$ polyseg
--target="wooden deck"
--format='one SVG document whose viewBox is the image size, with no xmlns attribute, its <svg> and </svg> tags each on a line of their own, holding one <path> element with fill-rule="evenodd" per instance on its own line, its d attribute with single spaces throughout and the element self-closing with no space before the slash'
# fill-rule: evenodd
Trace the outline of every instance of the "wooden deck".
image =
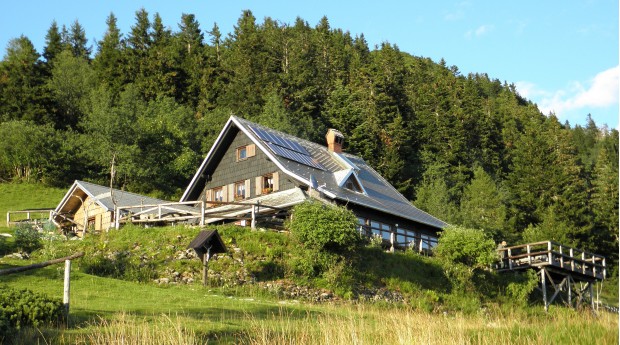
<svg viewBox="0 0 620 345">
<path fill-rule="evenodd" d="M 570 274 L 574 280 L 591 282 L 605 279 L 606 273 L 606 266 L 605 257 L 562 245 L 552 241 L 545 241 L 497 249 L 502 259 L 497 271 L 503 271 L 518 270 L 536 268 L 544 268 L 552 272 L 562 275 Z"/>
</svg>

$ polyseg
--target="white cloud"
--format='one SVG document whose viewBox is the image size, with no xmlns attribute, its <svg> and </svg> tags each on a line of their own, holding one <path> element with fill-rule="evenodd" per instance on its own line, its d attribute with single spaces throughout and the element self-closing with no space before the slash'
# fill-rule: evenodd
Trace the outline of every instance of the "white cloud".
<svg viewBox="0 0 620 345">
<path fill-rule="evenodd" d="M 586 108 L 602 108 L 618 104 L 620 65 L 599 73 L 591 80 L 586 83 L 576 81 L 571 83 L 567 88 L 551 92 L 539 89 L 533 84 L 525 82 L 516 83 L 517 88 L 522 96 L 536 101 L 541 111 L 546 114 L 553 112 L 559 115 L 565 112 Z"/>
<path fill-rule="evenodd" d="M 465 33 L 465 38 L 470 39 L 475 36 L 475 37 L 479 37 L 488 33 L 493 30 L 494 26 L 492 25 L 482 25 L 474 30 L 470 30 Z"/>
</svg>

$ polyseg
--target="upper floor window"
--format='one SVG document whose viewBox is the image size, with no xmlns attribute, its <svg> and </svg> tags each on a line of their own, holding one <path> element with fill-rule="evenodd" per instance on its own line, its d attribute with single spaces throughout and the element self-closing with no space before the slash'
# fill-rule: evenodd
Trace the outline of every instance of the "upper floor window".
<svg viewBox="0 0 620 345">
<path fill-rule="evenodd" d="M 247 158 L 247 148 L 246 146 L 242 146 L 242 147 L 237 148 L 237 152 L 236 157 L 237 155 L 237 161 L 243 160 Z"/>
<path fill-rule="evenodd" d="M 236 149 L 236 161 L 241 161 L 251 157 L 255 156 L 255 151 L 256 151 L 254 143 L 249 145 L 241 146 Z"/>
</svg>

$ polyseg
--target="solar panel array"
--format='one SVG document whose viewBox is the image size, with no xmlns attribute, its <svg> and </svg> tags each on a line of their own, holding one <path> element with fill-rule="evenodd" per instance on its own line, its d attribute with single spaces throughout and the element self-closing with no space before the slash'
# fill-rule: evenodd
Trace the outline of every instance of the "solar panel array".
<svg viewBox="0 0 620 345">
<path fill-rule="evenodd" d="M 277 155 L 290 160 L 312 167 L 322 170 L 325 170 L 322 165 L 314 161 L 309 152 L 297 142 L 287 139 L 254 126 L 249 126 L 259 138 L 263 140 L 271 150 Z"/>
</svg>

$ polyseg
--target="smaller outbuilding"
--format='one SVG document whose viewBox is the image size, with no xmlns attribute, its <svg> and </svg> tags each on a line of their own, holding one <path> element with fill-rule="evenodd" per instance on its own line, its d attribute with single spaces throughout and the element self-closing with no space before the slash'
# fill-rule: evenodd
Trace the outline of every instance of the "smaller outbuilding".
<svg viewBox="0 0 620 345">
<path fill-rule="evenodd" d="M 200 211 L 186 205 L 177 205 L 173 202 L 149 197 L 87 182 L 76 180 L 72 186 L 52 213 L 52 221 L 60 228 L 67 233 L 73 233 L 82 237 L 85 231 L 97 231 L 108 230 L 116 225 L 116 218 L 122 218 L 127 222 L 165 222 L 180 216 L 186 216 L 190 214 L 200 214 Z"/>
</svg>

